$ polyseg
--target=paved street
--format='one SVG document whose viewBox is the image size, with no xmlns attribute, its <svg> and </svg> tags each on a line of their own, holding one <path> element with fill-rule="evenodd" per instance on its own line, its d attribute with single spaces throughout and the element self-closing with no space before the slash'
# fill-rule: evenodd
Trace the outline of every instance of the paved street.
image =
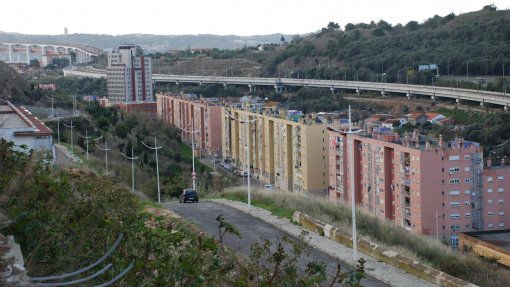
<svg viewBox="0 0 510 287">
<path fill-rule="evenodd" d="M 231 235 L 226 235 L 223 242 L 230 248 L 245 255 L 249 255 L 251 245 L 262 237 L 271 240 L 273 243 L 287 234 L 273 226 L 236 209 L 212 202 L 205 202 L 181 204 L 177 202 L 164 203 L 164 205 L 184 217 L 190 220 L 199 226 L 199 228 L 218 238 L 218 223 L 215 219 L 219 214 L 223 215 L 226 221 L 234 225 L 239 231 L 242 237 L 240 239 Z M 339 261 L 327 254 L 314 248 L 308 248 L 307 253 L 310 255 L 303 254 L 299 263 L 303 269 L 309 261 L 318 261 L 326 263 L 328 268 L 328 272 L 331 273 L 335 271 L 337 262 L 341 263 L 343 271 L 353 269 L 345 263 Z M 369 277 L 363 280 L 363 286 L 389 286 L 371 277 Z"/>
</svg>

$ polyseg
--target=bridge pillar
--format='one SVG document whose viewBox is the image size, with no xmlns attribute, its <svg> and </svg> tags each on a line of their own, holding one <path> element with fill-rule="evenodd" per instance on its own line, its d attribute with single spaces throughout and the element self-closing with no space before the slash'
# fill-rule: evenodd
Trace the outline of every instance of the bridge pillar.
<svg viewBox="0 0 510 287">
<path fill-rule="evenodd" d="M 12 49 L 10 44 L 8 44 L 9 54 L 9 62 L 12 63 Z"/>
<path fill-rule="evenodd" d="M 331 86 L 330 90 L 332 94 L 333 96 L 335 92 L 335 89 L 332 87 Z"/>
<path fill-rule="evenodd" d="M 460 105 L 461 104 L 461 100 L 459 96 L 456 100 L 457 105 Z"/>
<path fill-rule="evenodd" d="M 508 102 L 504 107 L 504 111 L 508 111 Z"/>
<path fill-rule="evenodd" d="M 27 45 L 25 45 L 26 49 L 26 53 L 27 65 L 31 64 L 30 63 L 29 50 L 29 46 Z"/>
<path fill-rule="evenodd" d="M 483 98 L 480 102 L 480 106 L 483 107 L 484 107 L 484 102 Z"/>
<path fill-rule="evenodd" d="M 385 90 L 383 88 L 381 91 L 381 94 L 384 98 L 385 94 Z"/>
<path fill-rule="evenodd" d="M 225 90 L 227 87 L 227 83 L 225 82 L 223 84 Z"/>
<path fill-rule="evenodd" d="M 407 99 L 411 99 L 412 94 L 408 91 L 406 94 Z"/>
<path fill-rule="evenodd" d="M 249 92 L 252 92 L 254 87 L 252 86 L 254 85 L 250 84 L 248 86 L 249 88 Z"/>
<path fill-rule="evenodd" d="M 282 93 L 283 89 L 284 88 L 280 85 L 274 85 L 274 86 L 276 93 Z"/>
<path fill-rule="evenodd" d="M 434 101 L 435 101 L 436 96 L 435 93 L 431 96 L 431 100 Z"/>
</svg>

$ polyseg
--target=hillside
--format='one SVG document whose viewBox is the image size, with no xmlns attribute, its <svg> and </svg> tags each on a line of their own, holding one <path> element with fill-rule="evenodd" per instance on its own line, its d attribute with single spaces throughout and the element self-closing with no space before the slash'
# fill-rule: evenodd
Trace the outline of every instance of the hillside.
<svg viewBox="0 0 510 287">
<path fill-rule="evenodd" d="M 7 100 L 7 99 L 16 101 L 25 100 L 24 91 L 27 90 L 27 84 L 24 78 L 8 65 L 1 61 L 0 62 L 0 100 Z"/>
<path fill-rule="evenodd" d="M 253 76 L 255 70 L 257 75 L 276 77 L 313 78 L 347 80 L 379 81 L 421 84 L 436 84 L 442 80 L 444 85 L 453 85 L 450 81 L 469 80 L 459 86 L 476 89 L 480 78 L 493 81 L 493 83 L 483 82 L 484 88 L 501 92 L 505 83 L 496 77 L 502 77 L 504 64 L 506 68 L 505 76 L 510 74 L 510 63 L 506 57 L 510 54 L 510 10 L 498 10 L 493 6 L 486 6 L 479 11 L 458 15 L 434 16 L 421 23 L 414 21 L 393 26 L 384 20 L 369 23 L 347 24 L 343 29 L 335 23 L 331 22 L 319 32 L 303 37 L 286 38 L 289 44 L 267 46 L 265 52 L 250 48 L 233 51 L 219 50 L 205 51 L 203 55 L 209 57 L 204 66 L 189 64 L 186 72 L 192 75 L 214 70 L 209 58 L 218 61 L 227 59 L 248 60 L 256 64 L 256 69 L 232 72 L 236 76 Z M 438 64 L 439 71 L 426 71 L 418 74 L 418 65 Z M 182 72 L 182 63 L 190 60 L 182 58 L 178 61 L 173 62 L 168 69 Z M 209 74 L 225 74 L 225 64 L 222 68 Z M 437 77 L 437 73 L 444 77 Z M 454 78 L 445 76 L 459 76 Z"/>
</svg>

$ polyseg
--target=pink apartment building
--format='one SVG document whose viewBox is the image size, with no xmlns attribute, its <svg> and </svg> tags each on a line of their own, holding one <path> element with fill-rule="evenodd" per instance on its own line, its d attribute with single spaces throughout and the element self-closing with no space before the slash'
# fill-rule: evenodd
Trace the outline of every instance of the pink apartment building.
<svg viewBox="0 0 510 287">
<path fill-rule="evenodd" d="M 510 220 L 507 216 L 510 187 L 510 167 L 484 167 L 482 149 L 478 143 L 465 141 L 461 139 L 445 143 L 442 138 L 432 141 L 421 136 L 416 132 L 403 138 L 393 132 L 381 130 L 370 133 L 351 134 L 329 128 L 330 149 L 329 158 L 329 196 L 331 200 L 343 200 L 351 203 L 350 169 L 352 164 L 354 172 L 354 193 L 357 206 L 378 217 L 392 221 L 397 225 L 412 231 L 440 237 L 450 241 L 454 246 L 457 242 L 457 233 L 466 231 L 509 228 Z M 350 156 L 352 146 L 354 157 Z"/>
<path fill-rule="evenodd" d="M 220 155 L 222 146 L 221 137 L 221 107 L 218 100 L 212 99 L 200 98 L 194 95 L 157 94 L 157 116 L 167 123 L 171 124 L 182 130 L 182 139 L 191 144 L 192 134 L 194 134 L 195 148 L 201 152 L 207 154 L 212 155 L 216 153 Z"/>
</svg>

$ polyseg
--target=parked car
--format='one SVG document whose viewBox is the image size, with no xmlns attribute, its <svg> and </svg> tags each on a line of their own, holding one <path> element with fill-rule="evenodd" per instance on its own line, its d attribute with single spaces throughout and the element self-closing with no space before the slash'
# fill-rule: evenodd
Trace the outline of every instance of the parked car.
<svg viewBox="0 0 510 287">
<path fill-rule="evenodd" d="M 271 184 L 266 184 L 265 186 L 264 184 L 264 189 L 268 190 L 272 190 L 273 189 L 273 185 Z"/>
<path fill-rule="evenodd" d="M 193 202 L 198 202 L 198 195 L 195 189 L 184 189 L 182 193 L 179 198 L 179 202 L 182 203 L 184 203 L 188 201 Z"/>
</svg>

